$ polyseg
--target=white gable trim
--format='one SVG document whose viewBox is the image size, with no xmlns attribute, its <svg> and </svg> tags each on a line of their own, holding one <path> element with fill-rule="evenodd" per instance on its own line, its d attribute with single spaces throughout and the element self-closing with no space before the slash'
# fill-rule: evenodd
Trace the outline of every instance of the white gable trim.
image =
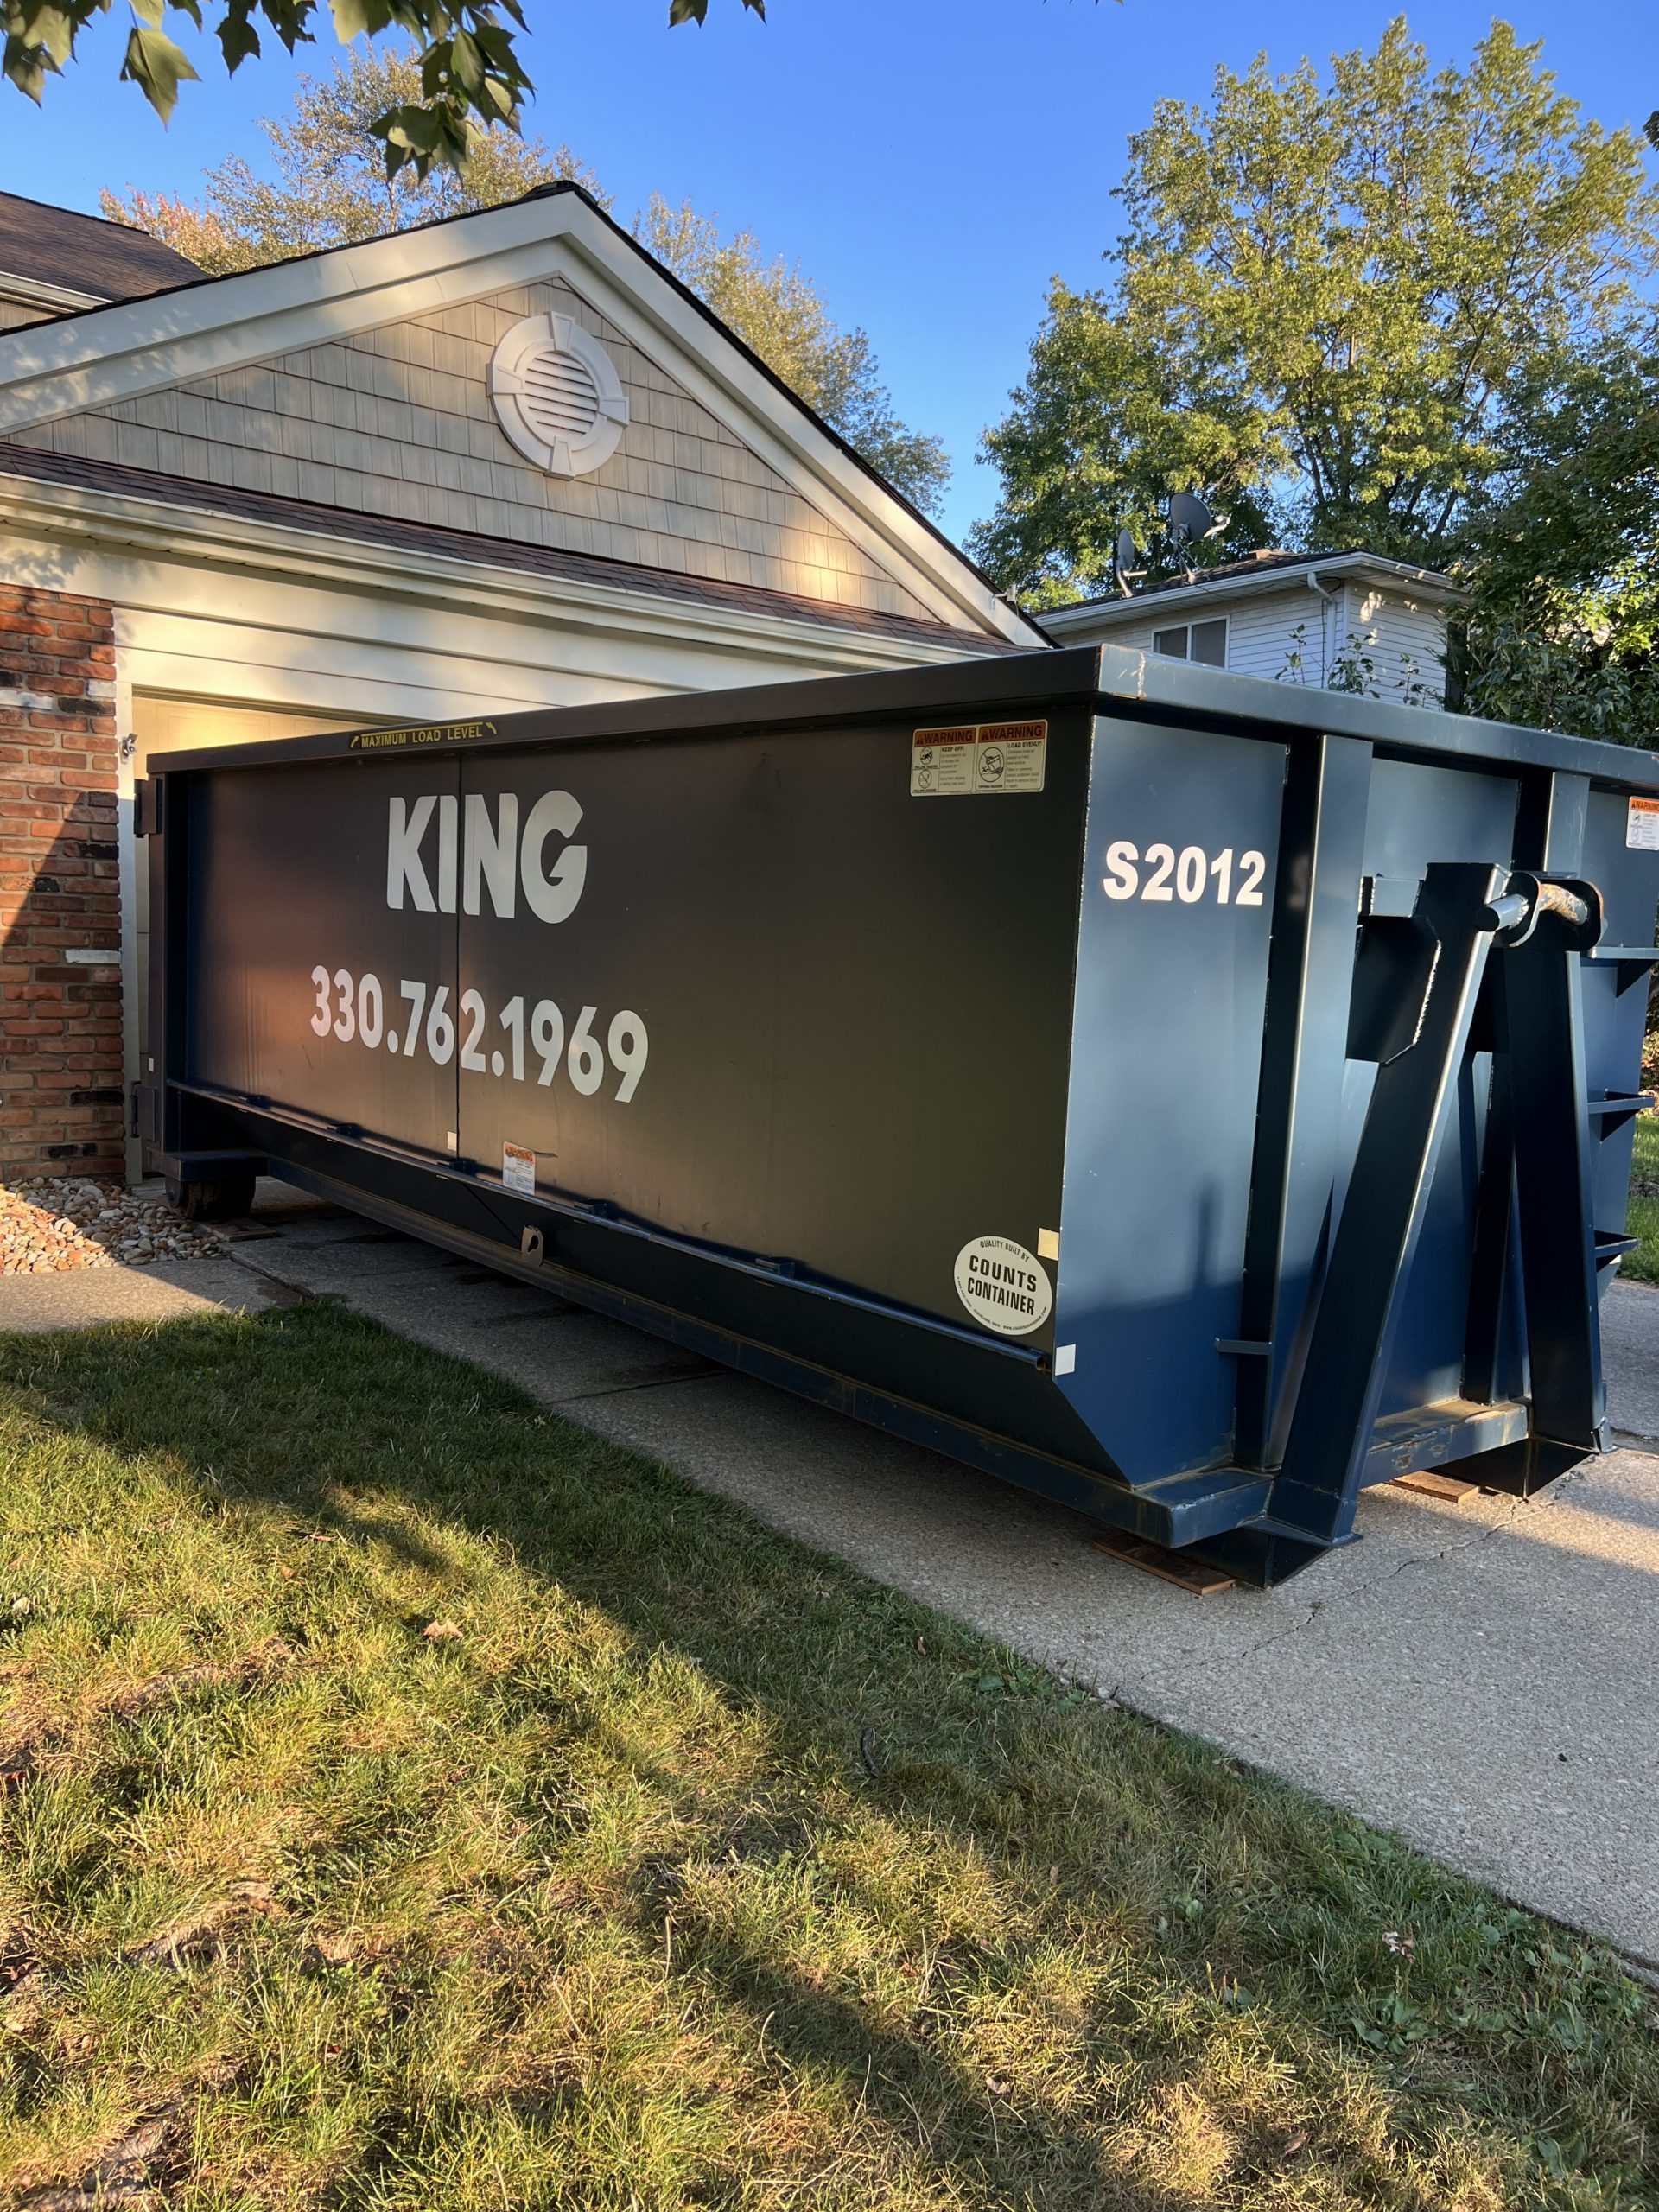
<svg viewBox="0 0 1659 2212">
<path fill-rule="evenodd" d="M 333 341 L 553 276 L 565 278 L 705 406 L 734 426 L 783 480 L 938 618 L 1035 647 L 1041 633 L 980 580 L 966 563 L 855 461 L 582 196 L 571 191 L 100 309 L 67 321 L 31 326 L 0 337 L 0 438 L 71 415 Z"/>
<path fill-rule="evenodd" d="M 56 315 L 107 304 L 107 296 L 67 288 L 37 278 L 22 276 L 0 268 L 0 300 L 40 308 L 45 315 Z"/>
</svg>

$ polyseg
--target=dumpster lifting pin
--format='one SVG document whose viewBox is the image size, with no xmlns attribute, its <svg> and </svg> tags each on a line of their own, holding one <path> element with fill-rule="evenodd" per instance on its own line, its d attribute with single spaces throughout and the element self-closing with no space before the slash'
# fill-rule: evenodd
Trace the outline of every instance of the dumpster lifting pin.
<svg viewBox="0 0 1659 2212">
<path fill-rule="evenodd" d="M 1585 950 L 1599 938 L 1601 925 L 1599 897 L 1591 885 L 1574 886 L 1543 879 L 1524 870 L 1512 874 L 1506 893 L 1490 901 L 1489 911 L 1500 944 L 1511 950 L 1529 942 L 1543 917 L 1554 916 L 1583 938 Z"/>
<path fill-rule="evenodd" d="M 1509 941 L 1518 941 L 1518 933 L 1535 922 L 1538 908 L 1520 893 L 1510 893 L 1492 900 L 1488 910 L 1491 923 L 1497 933 Z"/>
</svg>

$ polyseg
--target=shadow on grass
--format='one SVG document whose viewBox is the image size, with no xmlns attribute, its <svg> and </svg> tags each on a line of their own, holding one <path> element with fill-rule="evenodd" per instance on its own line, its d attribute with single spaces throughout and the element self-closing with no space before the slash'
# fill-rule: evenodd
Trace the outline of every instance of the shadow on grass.
<svg viewBox="0 0 1659 2212">
<path fill-rule="evenodd" d="M 1529 2030 L 1513 1993 L 1541 1987 L 1536 1924 L 1355 1823 L 1059 1684 L 914 1603 L 758 1526 L 738 1509 L 537 1410 L 510 1387 L 331 1307 L 310 1306 L 245 1319 L 0 1343 L 0 1381 L 36 1393 L 58 1422 L 135 1461 L 166 1463 L 210 1530 L 238 1529 L 272 1561 L 202 1634 L 273 1636 L 302 1656 L 329 1635 L 331 1605 L 406 1636 L 413 1665 L 476 1669 L 472 1712 L 551 1731 L 544 1759 L 510 1785 L 529 1824 L 568 1838 L 594 1814 L 590 1745 L 647 1811 L 576 1878 L 571 1913 L 605 1917 L 692 2010 L 746 2023 L 737 2041 L 764 2054 L 774 2095 L 841 2100 L 853 2133 L 874 2122 L 944 2203 L 1166 2212 L 1271 2188 L 1276 2202 L 1465 2203 L 1470 2174 L 1536 2171 L 1536 2135 L 1570 2108 L 1586 2159 L 1611 2172 L 1641 2152 L 1640 2112 L 1654 2087 L 1609 2029 L 1593 2064 Z M 773 2196 L 722 2170 L 683 2202 L 922 2202 L 921 2196 L 817 2194 L 809 2173 Z M 1186 2101 L 1189 2146 L 1147 2162 L 1106 2154 L 1107 2139 L 1150 2134 Z M 1560 1955 L 1581 2015 L 1610 1975 L 1584 1950 Z M 441 1653 L 422 1639 L 432 1614 L 454 1615 L 461 1631 Z M 653 1684 L 658 1654 L 714 1692 L 703 1711 L 681 1676 Z M 390 2138 L 329 2200 L 356 2203 Z M 1414 1959 L 1383 1946 L 1413 1926 Z M 372 1818 L 348 1848 L 372 1851 Z"/>
</svg>

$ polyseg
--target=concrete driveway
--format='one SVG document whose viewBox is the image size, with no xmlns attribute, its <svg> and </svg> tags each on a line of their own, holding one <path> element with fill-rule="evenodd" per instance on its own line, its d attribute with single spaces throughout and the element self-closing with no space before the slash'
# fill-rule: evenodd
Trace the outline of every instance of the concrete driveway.
<svg viewBox="0 0 1659 2212">
<path fill-rule="evenodd" d="M 0 1328 L 60 1326 L 120 1316 L 334 1294 L 415 1339 L 480 1363 L 594 1430 L 651 1454 L 806 1542 L 831 1552 L 1105 1694 L 1346 1806 L 1520 1902 L 1607 1937 L 1637 1960 L 1659 1966 L 1659 1291 L 1617 1284 L 1605 1310 L 1613 1421 L 1630 1445 L 1529 1504 L 1481 1497 L 1453 1507 L 1390 1488 L 1366 1493 L 1358 1522 L 1365 1540 L 1271 1592 L 1234 1590 L 1199 1599 L 1104 1557 L 1079 1517 L 365 1221 L 327 1212 L 268 1185 L 276 1236 L 232 1245 L 223 1260 L 0 1282 Z"/>
</svg>

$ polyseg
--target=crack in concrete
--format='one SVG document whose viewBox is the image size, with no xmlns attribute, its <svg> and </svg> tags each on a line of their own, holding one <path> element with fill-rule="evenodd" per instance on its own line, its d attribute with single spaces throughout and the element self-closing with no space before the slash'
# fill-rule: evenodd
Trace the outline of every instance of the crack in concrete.
<svg viewBox="0 0 1659 2212">
<path fill-rule="evenodd" d="M 1270 1631 L 1242 1646 L 1221 1653 L 1209 1644 L 1187 1643 L 1166 1651 L 1167 1663 L 1179 1667 L 1189 1662 L 1215 1662 L 1218 1658 L 1237 1665 L 1253 1661 L 1271 1646 L 1305 1631 L 1331 1601 L 1319 1597 L 1309 1600 L 1304 1617 L 1283 1622 Z"/>
<path fill-rule="evenodd" d="M 1274 1628 L 1270 1633 L 1236 1649 L 1229 1656 L 1235 1663 L 1251 1663 L 1275 1644 L 1306 1633 L 1330 1605 L 1379 1591 L 1411 1568 L 1431 1567 L 1471 1549 L 1509 1530 L 1522 1510 L 1540 1501 L 1514 1497 L 1497 1521 L 1465 1525 L 1460 1529 L 1448 1530 L 1448 1541 L 1437 1549 L 1414 1552 L 1389 1565 L 1381 1564 L 1363 1580 L 1351 1575 L 1338 1596 L 1310 1599 L 1304 1614 Z M 1217 1656 L 1211 1646 L 1185 1643 L 1171 1652 L 1170 1658 L 1174 1664 Z M 1556 1490 L 1583 1479 L 1583 1470 L 1576 1470 L 1557 1480 Z"/>
<path fill-rule="evenodd" d="M 587 1390 L 556 1398 L 539 1398 L 537 1402 L 551 1408 L 579 1405 L 592 1400 L 600 1400 L 653 1389 L 675 1388 L 685 1383 L 700 1382 L 723 1378 L 732 1371 L 723 1368 L 711 1366 L 702 1370 L 689 1370 L 673 1375 L 653 1376 L 596 1389 Z"/>
<path fill-rule="evenodd" d="M 1476 1547 L 1507 1529 L 1522 1509 L 1537 1501 L 1514 1498 L 1498 1522 L 1478 1523 L 1448 1533 L 1450 1540 L 1436 1550 L 1412 1553 L 1389 1566 L 1380 1563 L 1373 1572 L 1362 1579 L 1351 1571 L 1339 1594 L 1308 1599 L 1306 1611 L 1224 1655 L 1234 1663 L 1250 1663 L 1277 1643 L 1304 1634 L 1330 1605 L 1379 1591 L 1409 1568 L 1431 1566 Z M 1184 1643 L 1168 1653 L 1170 1662 L 1176 1665 L 1197 1660 L 1212 1661 L 1220 1656 L 1211 1644 Z M 1581 1478 L 1581 1471 L 1560 1478 L 1556 1487 Z"/>
<path fill-rule="evenodd" d="M 1240 1656 L 1252 1662 L 1276 1644 L 1299 1636 L 1313 1626 L 1331 1601 L 1316 1597 L 1309 1601 L 1306 1614 L 1302 1618 L 1292 1621 L 1252 1646 Z"/>
<path fill-rule="evenodd" d="M 1522 1506 L 1532 1502 L 1516 1498 L 1499 1521 L 1471 1526 L 1464 1541 L 1450 1541 L 1437 1550 L 1409 1554 L 1367 1586 L 1372 1590 L 1380 1589 L 1410 1568 L 1433 1566 L 1456 1555 L 1472 1550 L 1501 1535 L 1508 1533 Z"/>
</svg>

